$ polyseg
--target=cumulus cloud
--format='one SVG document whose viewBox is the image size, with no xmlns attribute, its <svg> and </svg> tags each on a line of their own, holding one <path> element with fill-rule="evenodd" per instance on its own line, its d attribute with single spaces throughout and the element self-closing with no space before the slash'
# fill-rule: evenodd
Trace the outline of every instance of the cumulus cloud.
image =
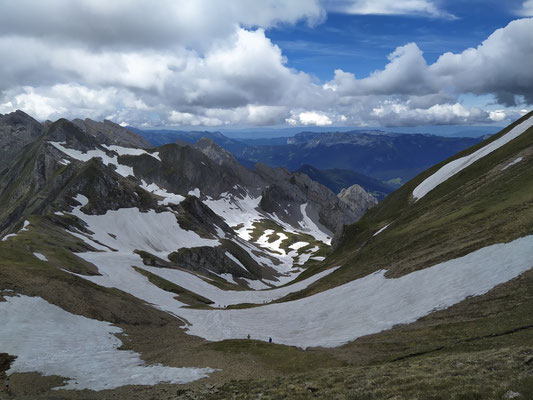
<svg viewBox="0 0 533 400">
<path fill-rule="evenodd" d="M 436 63 L 430 66 L 429 73 L 434 79 L 439 80 L 441 85 L 455 87 L 457 91 L 468 92 L 479 95 L 489 93 L 495 94 L 499 103 L 505 105 L 516 105 L 516 96 L 523 96 L 528 104 L 533 104 L 533 70 L 530 66 L 533 52 L 533 18 L 512 21 L 504 28 L 498 29 L 476 48 L 470 48 L 459 54 L 446 53 L 441 56 Z"/>
<path fill-rule="evenodd" d="M 317 0 L 287 1 L 280 0 L 220 2 L 216 0 L 178 1 L 119 0 L 111 2 L 52 0 L 45 2 L 22 0 L 11 2 L 0 0 L 2 7 L 0 18 L 0 114 L 20 108 L 41 119 L 88 117 L 95 119 L 112 119 L 120 123 L 141 126 L 178 126 L 271 125 L 285 124 L 326 126 L 335 124 L 358 125 L 379 124 L 386 125 L 498 122 L 515 115 L 498 109 L 517 103 L 533 104 L 533 74 L 529 59 L 533 51 L 533 19 L 518 20 L 495 32 L 477 47 L 457 54 L 445 53 L 435 63 L 428 65 L 420 48 L 414 42 L 398 47 L 389 57 L 384 68 L 364 77 L 357 77 L 349 71 L 336 70 L 331 81 L 320 84 L 305 72 L 289 68 L 281 49 L 267 37 L 265 29 L 274 25 L 299 21 L 315 24 L 324 19 L 324 10 Z M 416 0 L 404 2 L 354 0 L 325 3 L 327 8 L 360 6 L 358 12 L 439 15 L 442 11 L 429 0 Z M 491 112 L 459 104 L 458 98 L 463 92 L 479 96 L 492 95 L 498 104 Z"/>
<path fill-rule="evenodd" d="M 291 117 L 286 119 L 286 123 L 287 122 L 292 125 L 304 125 L 325 126 L 332 125 L 332 121 L 328 116 L 323 113 L 311 111 L 306 112 L 301 112 L 297 114 L 293 114 Z"/>
<path fill-rule="evenodd" d="M 392 53 L 388 56 L 389 62 L 384 70 L 374 72 L 368 78 L 360 79 L 356 79 L 354 75 L 340 70 L 336 70 L 334 80 L 326 84 L 324 88 L 329 88 L 342 94 L 356 93 L 357 95 L 380 94 L 424 94 L 433 93 L 439 89 L 429 75 L 427 65 L 422 52 L 415 43 L 411 43 L 404 46 L 399 47 Z"/>
<path fill-rule="evenodd" d="M 282 23 L 294 23 L 300 20 L 305 20 L 312 24 L 318 23 L 325 17 L 324 11 L 317 0 L 284 1 L 280 0 L 234 0 L 230 1 L 208 0 L 121 0 L 105 1 L 83 0 L 49 0 L 45 1 L 23 0 L 11 1 L 1 0 L 0 35 L 12 35 L 50 39 L 60 44 L 65 41 L 78 42 L 93 48 L 124 47 L 137 50 L 141 47 L 156 48 L 165 48 L 178 46 L 209 47 L 216 38 L 224 38 L 233 33 L 237 25 L 249 28 L 260 27 L 267 28 Z"/>
<path fill-rule="evenodd" d="M 533 52 L 533 19 L 522 19 L 511 22 L 508 26 L 497 30 L 476 48 L 470 48 L 458 54 L 445 53 L 433 64 L 427 65 L 422 52 L 414 42 L 397 48 L 389 57 L 389 62 L 384 69 L 373 73 L 367 78 L 357 79 L 353 74 L 340 70 L 335 71 L 334 79 L 324 84 L 324 89 L 333 91 L 343 98 L 361 104 L 380 104 L 372 109 L 371 116 L 388 124 L 390 119 L 398 117 L 398 122 L 407 121 L 414 123 L 464 123 L 498 121 L 502 114 L 479 113 L 479 109 L 473 108 L 466 113 L 455 103 L 460 94 L 469 93 L 480 96 L 485 95 L 493 95 L 497 103 L 506 106 L 514 106 L 518 103 L 533 104 L 533 70 L 530 66 Z M 507 113 L 506 118 L 514 114 Z"/>
</svg>

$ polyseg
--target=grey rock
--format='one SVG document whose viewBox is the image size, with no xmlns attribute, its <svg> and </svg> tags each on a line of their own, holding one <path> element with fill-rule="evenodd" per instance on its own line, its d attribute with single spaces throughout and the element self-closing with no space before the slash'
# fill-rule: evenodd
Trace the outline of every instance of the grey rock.
<svg viewBox="0 0 533 400">
<path fill-rule="evenodd" d="M 108 120 L 101 122 L 94 121 L 90 119 L 75 119 L 71 122 L 87 134 L 95 138 L 98 143 L 110 145 L 117 145 L 125 147 L 131 147 L 148 149 L 154 147 L 141 136 L 134 132 Z"/>
<path fill-rule="evenodd" d="M 345 205 L 356 214 L 358 220 L 365 214 L 367 210 L 374 206 L 378 204 L 378 200 L 367 192 L 359 185 L 356 184 L 344 189 L 336 196 L 341 200 L 341 202 Z"/>
<path fill-rule="evenodd" d="M 42 132 L 43 126 L 37 121 L 22 111 L 19 110 L 5 115 L 0 115 L 0 174 L 18 157 L 23 148 L 38 139 Z"/>
</svg>

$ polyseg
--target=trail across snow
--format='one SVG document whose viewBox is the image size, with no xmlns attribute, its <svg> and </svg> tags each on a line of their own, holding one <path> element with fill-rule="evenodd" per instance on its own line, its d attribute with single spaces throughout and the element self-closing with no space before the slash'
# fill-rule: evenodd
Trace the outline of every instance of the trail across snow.
<svg viewBox="0 0 533 400">
<path fill-rule="evenodd" d="M 484 157 L 508 143 L 519 136 L 533 126 L 533 117 L 530 118 L 516 126 L 503 136 L 479 149 L 471 154 L 452 161 L 443 166 L 432 175 L 427 178 L 413 190 L 413 197 L 417 200 L 421 198 L 442 183 L 480 159 Z"/>
</svg>

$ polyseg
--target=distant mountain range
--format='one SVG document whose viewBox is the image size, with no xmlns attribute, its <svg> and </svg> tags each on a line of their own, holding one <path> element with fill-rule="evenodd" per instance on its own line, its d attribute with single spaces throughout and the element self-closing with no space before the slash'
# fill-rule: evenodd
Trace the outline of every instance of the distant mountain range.
<svg viewBox="0 0 533 400">
<path fill-rule="evenodd" d="M 335 192 L 339 192 L 346 185 L 357 183 L 367 190 L 375 193 L 380 197 L 390 193 L 391 187 L 397 187 L 429 167 L 461 151 L 482 141 L 485 137 L 472 138 L 462 137 L 445 137 L 427 134 L 408 134 L 394 133 L 375 130 L 340 132 L 301 132 L 290 138 L 232 139 L 218 132 L 153 131 L 146 131 L 130 127 L 155 146 L 180 141 L 195 143 L 203 137 L 209 138 L 232 154 L 244 165 L 250 168 L 258 161 L 273 167 L 285 167 L 292 171 L 298 171 L 305 166 L 314 167 L 313 173 L 325 185 Z"/>
</svg>

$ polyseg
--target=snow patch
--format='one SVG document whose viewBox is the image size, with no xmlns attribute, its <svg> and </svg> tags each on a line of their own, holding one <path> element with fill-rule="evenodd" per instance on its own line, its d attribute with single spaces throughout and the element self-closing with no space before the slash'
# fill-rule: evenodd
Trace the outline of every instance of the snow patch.
<svg viewBox="0 0 533 400">
<path fill-rule="evenodd" d="M 197 196 L 195 197 L 199 198 L 201 197 L 201 193 L 199 188 L 195 188 L 194 190 L 190 190 L 188 193 L 188 195 Z"/>
<path fill-rule="evenodd" d="M 141 187 L 145 190 L 156 195 L 165 198 L 162 200 L 158 201 L 158 205 L 169 205 L 170 203 L 177 204 L 181 203 L 185 198 L 184 196 L 177 194 L 169 192 L 165 189 L 161 188 L 154 183 L 148 184 L 143 180 L 141 180 Z"/>
<path fill-rule="evenodd" d="M 34 252 L 33 255 L 40 260 L 43 261 L 47 262 L 49 260 L 44 255 L 40 253 Z"/>
<path fill-rule="evenodd" d="M 319 240 L 329 245 L 331 244 L 332 233 L 326 228 L 319 223 L 315 223 L 309 216 L 307 212 L 308 203 L 305 203 L 300 205 L 300 210 L 303 216 L 303 219 L 300 224 L 304 231 Z"/>
<path fill-rule="evenodd" d="M 463 257 L 447 261 L 396 279 L 387 279 L 383 270 L 321 293 L 294 301 L 267 305 L 251 309 L 215 311 L 186 310 L 182 315 L 191 323 L 188 332 L 212 341 L 240 338 L 250 334 L 255 338 L 266 341 L 271 336 L 275 342 L 304 348 L 312 346 L 333 347 L 339 346 L 363 336 L 389 329 L 398 324 L 408 324 L 434 311 L 447 308 L 471 296 L 483 295 L 496 286 L 512 279 L 533 267 L 533 236 L 528 236 L 509 243 L 492 245 L 473 252 Z"/>
<path fill-rule="evenodd" d="M 452 161 L 442 167 L 432 175 L 419 184 L 413 191 L 413 197 L 417 200 L 424 196 L 436 187 L 456 174 L 471 165 L 475 162 L 503 146 L 519 136 L 528 129 L 533 126 L 533 118 L 530 118 L 516 126 L 503 136 L 479 149 L 471 154 Z"/>
<path fill-rule="evenodd" d="M 56 142 L 50 141 L 49 143 L 59 150 L 72 158 L 82 161 L 88 161 L 93 158 L 101 158 L 103 163 L 106 165 L 110 164 L 114 166 L 117 173 L 125 177 L 130 176 L 134 176 L 133 168 L 132 167 L 121 164 L 118 163 L 118 157 L 116 156 L 111 157 L 107 155 L 107 153 L 102 150 L 97 149 L 89 150 L 85 153 L 78 150 L 64 147 L 65 142 Z"/>
<path fill-rule="evenodd" d="M 513 161 L 509 163 L 504 167 L 500 170 L 503 171 L 516 164 L 522 161 L 523 159 L 523 157 L 518 157 Z"/>
<path fill-rule="evenodd" d="M 391 225 L 389 224 L 386 225 L 373 234 L 374 237 L 378 235 L 388 228 Z"/>
<path fill-rule="evenodd" d="M 217 246 L 220 241 L 202 238 L 195 232 L 182 229 L 178 224 L 175 212 L 163 212 L 157 213 L 153 210 L 142 212 L 136 208 L 125 208 L 117 210 L 110 210 L 102 215 L 87 215 L 80 210 L 81 207 L 76 207 L 72 214 L 84 221 L 92 232 L 91 239 L 115 249 L 130 253 L 135 249 L 147 251 L 156 254 L 162 254 L 164 258 L 170 253 L 184 247 Z M 79 194 L 75 199 L 83 203 L 87 199 L 83 196 Z M 116 238 L 112 238 L 109 234 L 113 234 Z"/>
<path fill-rule="evenodd" d="M 28 220 L 25 220 L 23 224 L 23 227 L 16 233 L 9 234 L 4 236 L 2 239 L 2 241 L 6 241 L 11 238 L 14 237 L 16 237 L 18 234 L 19 233 L 23 231 L 28 231 L 27 227 L 31 224 L 30 223 Z"/>
<path fill-rule="evenodd" d="M 166 367 L 159 364 L 153 365 L 145 365 L 139 354 L 132 351 L 118 350 L 122 343 L 115 335 L 121 333 L 121 329 L 110 324 L 70 313 L 38 297 L 16 296 L 6 298 L 6 302 L 0 302 L 0 318 L 2 325 L 0 332 L 0 342 L 4 351 L 17 357 L 6 374 L 30 372 L 38 372 L 47 376 L 56 375 L 68 378 L 66 385 L 54 389 L 83 389 L 98 390 L 111 389 L 126 385 L 152 385 L 162 382 L 182 384 L 206 377 L 215 370 L 208 368 L 182 368 Z"/>
<path fill-rule="evenodd" d="M 150 153 L 145 150 L 137 148 L 130 148 L 114 145 L 107 145 L 103 144 L 102 147 L 103 147 L 110 151 L 116 152 L 119 156 L 128 155 L 135 156 L 139 156 L 145 154 L 146 154 L 160 161 L 159 154 L 158 152 L 154 153 Z"/>
<path fill-rule="evenodd" d="M 249 272 L 248 271 L 244 265 L 235 257 L 230 253 L 229 252 L 225 252 L 225 256 L 232 260 L 234 262 L 247 272 Z"/>
</svg>

